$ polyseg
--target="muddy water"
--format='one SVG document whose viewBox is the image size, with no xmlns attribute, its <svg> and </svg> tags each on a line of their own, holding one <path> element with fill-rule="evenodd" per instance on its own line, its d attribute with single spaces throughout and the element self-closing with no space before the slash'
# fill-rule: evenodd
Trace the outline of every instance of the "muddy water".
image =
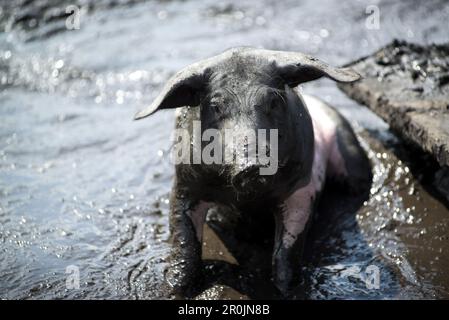
<svg viewBox="0 0 449 320">
<path fill-rule="evenodd" d="M 366 29 L 366 8 L 373 1 L 342 4 L 338 1 L 286 1 L 259 1 L 257 6 L 247 1 L 179 1 L 119 2 L 115 5 L 108 1 L 94 2 L 82 12 L 79 30 L 66 30 L 62 12 L 68 2 L 38 1 L 20 6 L 23 1 L 1 1 L 1 23 L 6 32 L 0 34 L 0 298 L 40 298 L 147 299 L 165 297 L 160 288 L 168 250 L 167 235 L 168 196 L 174 171 L 167 157 L 174 112 L 164 111 L 143 122 L 131 122 L 133 113 L 149 103 L 169 76 L 182 66 L 233 46 L 246 45 L 307 52 L 335 64 L 341 64 L 370 53 L 395 38 L 424 43 L 447 41 L 447 21 L 449 6 L 442 1 L 377 2 L 380 12 L 380 29 Z M 304 85 L 303 90 L 332 103 L 355 124 L 373 163 L 375 176 L 369 199 L 359 208 L 352 208 L 335 193 L 320 214 L 312 230 L 304 271 L 304 299 L 359 298 L 449 298 L 448 226 L 449 211 L 416 180 L 408 162 L 415 157 L 389 131 L 384 123 L 366 109 L 349 100 L 327 79 Z M 80 289 L 69 289 L 65 282 L 73 266 L 79 269 Z M 237 297 L 235 292 L 227 288 L 209 291 L 204 297 Z M 379 271 L 379 283 L 371 281 L 373 266 Z M 260 291 L 263 297 L 274 297 L 268 288 Z"/>
</svg>

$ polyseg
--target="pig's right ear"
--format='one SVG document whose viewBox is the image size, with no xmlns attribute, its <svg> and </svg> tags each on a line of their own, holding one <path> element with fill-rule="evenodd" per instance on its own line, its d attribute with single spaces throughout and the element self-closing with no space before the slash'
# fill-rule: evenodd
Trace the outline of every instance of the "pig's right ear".
<svg viewBox="0 0 449 320">
<path fill-rule="evenodd" d="M 174 108 L 185 106 L 195 106 L 199 105 L 199 92 L 204 89 L 205 79 L 204 64 L 196 63 L 180 71 L 171 78 L 164 87 L 162 91 L 156 98 L 151 105 L 137 113 L 133 119 L 138 120 L 144 118 L 152 114 L 161 109 Z"/>
</svg>

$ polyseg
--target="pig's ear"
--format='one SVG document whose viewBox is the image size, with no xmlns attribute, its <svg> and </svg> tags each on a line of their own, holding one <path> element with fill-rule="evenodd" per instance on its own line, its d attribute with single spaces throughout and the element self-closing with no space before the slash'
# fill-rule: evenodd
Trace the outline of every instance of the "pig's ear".
<svg viewBox="0 0 449 320">
<path fill-rule="evenodd" d="M 205 71 L 206 69 L 204 63 L 197 63 L 183 69 L 176 74 L 167 82 L 162 91 L 150 105 L 136 114 L 134 118 L 136 120 L 144 118 L 152 114 L 161 109 L 174 108 L 185 106 L 195 106 L 199 105 L 199 92 L 204 89 L 205 79 Z"/>
<path fill-rule="evenodd" d="M 333 67 L 313 57 L 297 52 L 276 51 L 268 50 L 261 50 L 274 64 L 278 70 L 279 74 L 286 82 L 289 86 L 294 87 L 305 82 L 314 80 L 324 76 L 339 82 L 352 82 L 357 80 L 361 77 L 358 73 L 348 68 L 343 68 Z"/>
</svg>

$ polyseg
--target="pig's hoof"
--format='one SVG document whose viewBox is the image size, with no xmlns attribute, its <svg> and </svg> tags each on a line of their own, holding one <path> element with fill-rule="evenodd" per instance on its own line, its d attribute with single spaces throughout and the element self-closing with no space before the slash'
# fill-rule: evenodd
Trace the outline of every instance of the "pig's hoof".
<svg viewBox="0 0 449 320">
<path fill-rule="evenodd" d="M 274 286 L 278 289 L 282 297 L 286 299 L 292 299 L 300 284 L 299 275 L 296 271 L 290 268 L 283 263 L 279 261 L 275 266 L 275 271 L 273 275 Z"/>
<path fill-rule="evenodd" d="M 190 298 L 194 297 L 198 293 L 201 288 L 201 265 L 191 263 L 187 263 L 182 260 L 179 262 L 171 263 L 164 272 L 165 283 L 169 291 L 168 295 L 174 297 L 175 299 Z"/>
</svg>

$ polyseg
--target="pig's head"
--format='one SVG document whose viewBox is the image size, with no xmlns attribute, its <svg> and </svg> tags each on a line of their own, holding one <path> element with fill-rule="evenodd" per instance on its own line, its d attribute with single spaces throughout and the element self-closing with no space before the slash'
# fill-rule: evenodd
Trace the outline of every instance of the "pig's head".
<svg viewBox="0 0 449 320">
<path fill-rule="evenodd" d="M 312 167 L 314 142 L 312 122 L 302 99 L 293 89 L 301 83 L 317 79 L 323 76 L 341 82 L 352 82 L 359 78 L 358 74 L 343 68 L 334 68 L 312 57 L 300 53 L 265 50 L 244 47 L 231 49 L 217 56 L 198 62 L 183 69 L 170 79 L 160 94 L 150 106 L 136 115 L 135 120 L 149 116 L 158 110 L 185 106 L 200 107 L 201 134 L 210 129 L 217 129 L 223 141 L 221 163 L 203 164 L 190 167 L 195 171 L 192 177 L 201 177 L 208 186 L 208 191 L 220 194 L 225 202 L 244 201 L 259 198 L 285 198 L 298 187 L 309 182 Z M 231 133 L 235 140 L 231 143 L 229 137 Z M 266 132 L 261 137 L 258 132 Z M 225 157 L 234 153 L 234 157 Z"/>
</svg>

